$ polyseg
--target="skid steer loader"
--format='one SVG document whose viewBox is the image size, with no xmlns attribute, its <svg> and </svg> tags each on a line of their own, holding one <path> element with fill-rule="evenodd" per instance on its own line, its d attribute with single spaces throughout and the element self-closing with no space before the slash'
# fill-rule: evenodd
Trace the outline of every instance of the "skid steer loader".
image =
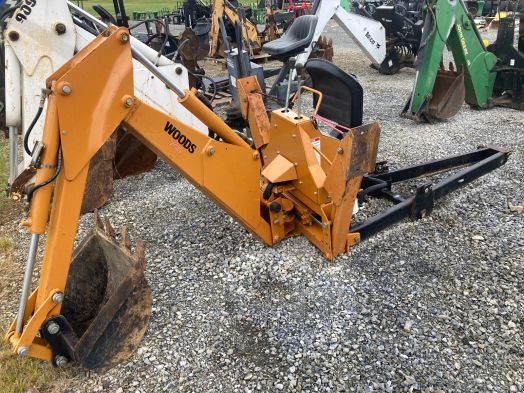
<svg viewBox="0 0 524 393">
<path fill-rule="evenodd" d="M 6 119 L 10 134 L 10 170 L 9 183 L 12 189 L 13 198 L 20 197 L 21 191 L 15 181 L 19 173 L 31 167 L 31 154 L 37 140 L 41 140 L 44 119 L 34 115 L 45 112 L 45 79 L 95 38 L 98 33 L 97 29 L 105 28 L 104 24 L 74 5 L 64 0 L 42 1 L 37 2 L 24 2 L 13 12 L 5 30 L 6 75 Z M 156 161 L 156 155 L 135 139 L 120 133 L 119 137 L 113 138 L 93 159 L 82 212 L 92 211 L 107 201 L 112 191 L 113 177 L 121 178 L 150 170 Z M 178 103 L 175 95 L 171 92 L 145 68 L 135 61 L 134 67 L 136 94 L 150 104 L 185 121 L 207 135 L 208 128 Z M 171 75 L 181 85 L 188 88 L 188 72 L 183 65 L 174 63 L 136 40 L 131 38 L 149 58 Z M 19 130 L 24 130 L 24 161 L 19 165 L 17 154 L 17 135 Z M 35 172 L 30 168 L 25 175 L 31 177 Z M 86 25 L 85 20 L 91 21 L 91 26 Z"/>
<path fill-rule="evenodd" d="M 362 124 L 362 90 L 355 78 L 326 61 L 315 59 L 306 64 L 306 70 L 312 79 L 313 88 L 301 86 L 296 97 L 296 111 L 286 107 L 277 109 L 268 116 L 256 77 L 251 76 L 238 81 L 242 113 L 249 123 L 249 135 L 241 135 L 232 129 L 196 96 L 195 90 L 182 90 L 161 68 L 157 67 L 131 42 L 128 30 L 111 26 L 47 79 L 46 88 L 50 90 L 41 147 L 32 157 L 37 170 L 36 183 L 27 193 L 31 206 L 23 225 L 32 233 L 18 315 L 9 328 L 6 338 L 16 354 L 44 359 L 59 367 L 75 360 L 90 369 L 105 370 L 129 356 L 142 338 L 151 314 L 151 292 L 144 276 L 144 245 L 138 242 L 132 254 L 127 230 L 123 227 L 120 244 L 116 244 L 114 228 L 95 214 L 95 229 L 72 251 L 90 160 L 111 136 L 119 125 L 176 168 L 191 182 L 264 243 L 273 245 L 291 236 L 303 235 L 313 243 L 328 260 L 347 251 L 361 240 L 405 217 L 421 218 L 431 213 L 435 200 L 504 164 L 510 151 L 487 147 L 465 154 L 393 171 L 375 165 L 380 129 L 377 123 Z M 211 130 L 214 137 L 205 135 L 184 122 L 153 107 L 136 96 L 132 58 L 138 61 L 179 97 L 179 102 Z M 383 196 L 395 204 L 371 219 L 352 226 L 352 215 L 358 199 L 364 200 L 372 196 Z M 404 198 L 392 189 L 393 184 L 451 168 L 463 168 L 435 184 L 423 183 L 412 196 Z M 31 293 L 31 281 L 40 238 L 44 233 L 46 237 L 38 287 Z M 313 114 L 301 114 L 301 95 L 308 91 L 315 95 Z M 333 136 L 319 132 L 319 123 L 330 127 Z"/>
<path fill-rule="evenodd" d="M 456 115 L 465 101 L 473 107 L 484 109 L 499 105 L 524 110 L 524 45 L 521 38 L 517 48 L 513 46 L 516 15 L 501 22 L 496 43 L 486 48 L 478 30 L 463 0 L 452 1 L 444 0 L 429 0 L 420 48 L 418 52 L 415 82 L 413 91 L 401 115 L 419 122 L 432 122 L 450 118 Z M 448 70 L 444 69 L 443 56 L 445 46 L 451 49 L 455 64 L 451 63 Z M 521 26 L 520 37 L 524 37 L 524 31 Z"/>
</svg>

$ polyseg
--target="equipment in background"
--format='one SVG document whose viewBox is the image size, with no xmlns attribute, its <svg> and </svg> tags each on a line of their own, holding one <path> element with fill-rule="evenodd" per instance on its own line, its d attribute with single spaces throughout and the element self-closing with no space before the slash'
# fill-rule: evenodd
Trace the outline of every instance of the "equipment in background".
<svg viewBox="0 0 524 393">
<path fill-rule="evenodd" d="M 390 75 L 396 74 L 401 68 L 408 67 L 413 68 L 415 63 L 415 58 L 418 52 L 419 47 L 422 34 L 423 21 L 422 2 L 413 2 L 395 1 L 393 5 L 380 5 L 374 9 L 373 18 L 378 21 L 384 26 L 386 33 L 386 55 L 384 60 L 378 68 L 379 72 L 383 74 Z"/>
<path fill-rule="evenodd" d="M 318 41 L 328 22 L 333 18 L 337 23 L 349 36 L 372 62 L 375 66 L 379 67 L 384 60 L 386 53 L 386 47 L 385 30 L 381 23 L 370 18 L 351 12 L 347 2 L 339 0 L 317 0 L 314 4 L 311 13 L 317 17 L 318 21 L 310 44 L 297 58 L 297 63 L 305 64 L 311 52 Z"/>
<path fill-rule="evenodd" d="M 519 110 L 524 110 L 524 19 L 523 14 L 520 14 L 520 19 L 518 41 L 517 47 L 514 46 L 515 18 L 501 18 L 496 41 L 487 47 L 487 50 L 495 55 L 499 61 L 495 69 L 497 73 L 493 89 L 492 103 L 495 105 L 505 106 Z"/>
<path fill-rule="evenodd" d="M 46 99 L 47 91 L 42 91 L 47 77 L 65 63 L 99 34 L 99 29 L 104 29 L 105 25 L 78 7 L 63 0 L 55 0 L 51 6 L 45 2 L 39 2 L 32 8 L 31 17 L 26 20 L 17 16 L 20 11 L 9 20 L 6 30 L 5 48 L 9 60 L 5 72 L 8 88 L 6 93 L 7 111 L 7 124 L 10 130 L 10 173 L 9 182 L 13 193 L 19 195 L 23 192 L 17 184 L 16 180 L 18 176 L 31 178 L 36 171 L 33 165 L 33 155 L 37 153 L 35 142 L 41 140 L 44 124 L 42 114 L 46 113 Z M 112 193 L 113 178 L 121 178 L 150 170 L 156 161 L 156 155 L 138 141 L 135 137 L 121 132 L 109 141 L 92 160 L 90 174 L 88 178 L 82 212 L 92 211 L 106 202 Z M 204 133 L 208 133 L 207 127 L 185 110 L 169 90 L 146 69 L 135 61 L 134 77 L 136 88 L 135 93 L 145 101 L 166 112 L 179 117 Z M 185 67 L 175 63 L 131 37 L 132 41 L 160 68 L 168 72 L 180 85 L 188 87 L 188 73 Z M 17 152 L 17 130 L 23 131 L 24 139 L 24 161 L 20 164 Z M 98 11 L 116 20 L 110 13 L 98 6 Z M 74 95 L 74 86 L 70 91 Z"/>
<path fill-rule="evenodd" d="M 187 37 L 193 35 L 188 31 L 191 30 L 197 38 L 198 46 L 195 54 L 191 56 L 193 57 L 197 56 L 195 60 L 201 60 L 207 57 L 210 49 L 209 38 L 210 40 L 209 33 L 211 29 L 211 24 L 210 20 L 211 16 L 211 7 L 208 7 L 198 0 L 186 0 L 183 4 L 183 21 L 186 28 L 183 34 Z"/>
<path fill-rule="evenodd" d="M 414 89 L 402 113 L 403 116 L 419 121 L 431 122 L 453 117 L 460 109 L 464 101 L 475 108 L 488 108 L 498 105 L 521 109 L 523 100 L 522 95 L 522 80 L 524 74 L 522 45 L 518 50 L 512 49 L 515 17 L 505 21 L 497 37 L 497 41 L 492 48 L 495 54 L 486 49 L 477 27 L 462 0 L 451 3 L 446 0 L 431 0 L 428 6 L 421 42 L 418 54 Z M 446 46 L 451 49 L 455 64 L 451 63 L 449 70 L 445 70 L 442 60 Z M 498 88 L 494 87 L 498 79 Z M 522 29 L 519 36 L 522 40 Z"/>
<path fill-rule="evenodd" d="M 242 78 L 252 75 L 256 76 L 261 89 L 265 92 L 265 79 L 263 67 L 255 63 L 251 62 L 248 52 L 244 49 L 243 42 L 244 42 L 240 23 L 236 22 L 236 37 L 237 47 L 233 49 L 230 45 L 230 42 L 223 19 L 220 19 L 220 29 L 225 48 L 224 53 L 229 79 L 229 90 L 233 99 L 233 104 L 235 107 L 239 107 L 239 98 L 237 86 L 237 81 Z M 238 10 L 242 14 L 243 10 Z"/>
<path fill-rule="evenodd" d="M 502 16 L 501 14 L 506 13 L 506 15 L 513 13 L 524 13 L 524 2 L 517 0 L 484 0 L 481 8 L 479 4 L 483 2 L 480 0 L 477 8 L 482 11 L 482 16 L 493 18 L 495 17 Z"/>
<path fill-rule="evenodd" d="M 240 17 L 238 5 L 233 4 L 227 0 L 215 0 L 213 6 L 213 11 L 211 20 L 210 43 L 209 57 L 213 58 L 218 57 L 222 57 L 223 43 L 221 39 L 220 26 L 220 20 L 225 18 L 224 24 L 228 30 L 226 35 L 234 39 L 235 35 L 234 29 L 238 22 L 242 27 L 242 35 L 246 42 L 246 46 L 251 57 L 259 53 L 262 46 L 262 39 L 259 34 L 255 25 L 243 13 Z"/>
<path fill-rule="evenodd" d="M 110 137 L 118 125 L 151 148 L 265 244 L 274 245 L 289 237 L 303 235 L 313 243 L 328 260 L 346 252 L 365 238 L 406 217 L 422 218 L 430 214 L 437 199 L 503 165 L 511 152 L 503 149 L 487 148 L 463 155 L 389 172 L 375 165 L 380 132 L 379 124 L 371 123 L 352 128 L 351 123 L 358 124 L 360 95 L 348 98 L 353 88 L 342 94 L 332 86 L 357 88 L 356 81 L 338 69 L 315 60 L 310 67 L 314 87 L 326 88 L 324 80 L 334 82 L 322 92 L 302 85 L 297 92 L 294 111 L 287 104 L 268 115 L 256 77 L 252 76 L 236 81 L 242 114 L 249 124 L 249 138 L 242 137 L 225 123 L 191 91 L 182 89 L 159 67 L 149 60 L 130 39 L 128 30 L 112 26 L 47 79 L 48 107 L 40 154 L 34 157 L 37 167 L 37 185 L 29 190 L 30 211 L 23 223 L 32 236 L 17 317 L 9 327 L 5 338 L 14 354 L 39 358 L 60 366 L 75 361 L 90 369 L 103 370 L 126 359 L 139 345 L 151 313 L 151 293 L 144 276 L 144 246 L 138 242 L 133 256 L 126 228 L 122 230 L 120 246 L 116 245 L 113 227 L 95 214 L 96 227 L 73 253 L 73 248 L 89 162 L 96 152 Z M 152 107 L 135 96 L 132 56 L 179 97 L 180 103 L 209 127 L 213 137 L 203 134 L 179 119 Z M 412 196 L 404 198 L 391 189 L 393 184 L 424 175 L 443 171 L 452 167 L 462 168 L 459 172 L 434 184 L 423 183 Z M 355 224 L 352 216 L 359 199 L 364 202 L 372 196 L 386 197 L 395 204 L 376 216 Z M 32 276 L 36 261 L 39 237 L 47 234 L 37 288 L 31 293 Z M 310 92 L 318 97 L 311 117 L 301 114 L 301 93 Z M 336 139 L 319 131 L 320 122 L 339 133 Z M 339 104 L 352 112 L 350 117 L 335 107 Z M 73 94 L 64 94 L 64 86 L 71 86 Z M 66 134 L 62 130 L 76 130 Z"/>
</svg>

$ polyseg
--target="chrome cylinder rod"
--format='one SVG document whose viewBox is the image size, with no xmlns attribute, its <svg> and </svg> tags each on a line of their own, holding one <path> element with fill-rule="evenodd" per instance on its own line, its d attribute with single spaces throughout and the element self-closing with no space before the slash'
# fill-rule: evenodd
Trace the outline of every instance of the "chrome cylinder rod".
<svg viewBox="0 0 524 393">
<path fill-rule="evenodd" d="M 288 110 L 289 108 L 289 99 L 293 77 L 294 71 L 295 69 L 296 59 L 295 57 L 291 57 L 288 61 L 289 66 L 290 70 L 289 71 L 287 89 L 285 103 L 285 109 Z"/>
<path fill-rule="evenodd" d="M 16 324 L 15 332 L 20 334 L 22 332 L 24 321 L 24 316 L 27 302 L 31 289 L 31 284 L 38 246 L 39 238 L 40 234 L 33 234 L 31 238 L 29 252 L 24 275 L 21 297 Z"/>
<path fill-rule="evenodd" d="M 10 126 L 9 129 L 9 184 L 12 185 L 18 174 L 17 145 L 17 128 Z"/>
</svg>

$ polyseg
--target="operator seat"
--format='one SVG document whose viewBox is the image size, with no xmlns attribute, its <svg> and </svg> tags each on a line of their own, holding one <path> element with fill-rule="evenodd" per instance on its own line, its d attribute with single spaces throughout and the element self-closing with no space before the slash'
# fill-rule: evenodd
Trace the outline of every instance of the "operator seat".
<svg viewBox="0 0 524 393">
<path fill-rule="evenodd" d="M 263 50 L 267 53 L 280 60 L 285 60 L 304 51 L 312 42 L 316 26 L 318 21 L 318 17 L 314 15 L 305 15 L 297 18 L 292 24 L 285 34 L 281 37 L 264 45 Z"/>
<path fill-rule="evenodd" d="M 286 102 L 287 86 L 287 79 L 290 70 L 289 59 L 305 50 L 311 43 L 313 39 L 316 26 L 318 21 L 318 17 L 314 15 L 306 15 L 296 18 L 285 34 L 281 37 L 264 45 L 263 50 L 284 63 L 275 82 L 270 90 L 269 95 L 276 98 L 282 104 Z M 297 82 L 293 80 L 290 93 L 294 93 L 297 88 Z"/>
<path fill-rule="evenodd" d="M 311 78 L 312 88 L 321 92 L 323 97 L 318 113 L 321 116 L 348 128 L 354 128 L 362 125 L 363 117 L 363 88 L 354 76 L 345 72 L 334 64 L 322 59 L 311 59 L 306 64 L 305 69 Z M 313 95 L 314 107 L 318 104 L 318 95 Z M 331 135 L 335 137 L 342 137 L 339 132 L 334 131 Z"/>
</svg>

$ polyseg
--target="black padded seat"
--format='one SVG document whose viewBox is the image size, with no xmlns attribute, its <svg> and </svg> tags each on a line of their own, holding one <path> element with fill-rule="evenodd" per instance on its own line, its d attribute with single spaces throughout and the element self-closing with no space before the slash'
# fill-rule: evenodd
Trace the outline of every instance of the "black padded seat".
<svg viewBox="0 0 524 393">
<path fill-rule="evenodd" d="M 353 75 L 348 74 L 334 64 L 322 59 L 311 59 L 306 63 L 305 70 L 310 75 L 313 89 L 318 90 L 322 93 L 323 97 L 318 113 L 321 116 L 349 128 L 357 127 L 362 125 L 363 111 L 363 88 Z M 314 95 L 314 106 L 316 106 L 318 100 L 318 96 Z"/>
<path fill-rule="evenodd" d="M 305 15 L 299 17 L 294 21 L 285 34 L 281 37 L 264 45 L 263 50 L 267 53 L 279 59 L 283 59 L 291 57 L 305 50 L 312 42 L 316 26 L 318 21 L 318 17 L 314 15 Z"/>
</svg>

